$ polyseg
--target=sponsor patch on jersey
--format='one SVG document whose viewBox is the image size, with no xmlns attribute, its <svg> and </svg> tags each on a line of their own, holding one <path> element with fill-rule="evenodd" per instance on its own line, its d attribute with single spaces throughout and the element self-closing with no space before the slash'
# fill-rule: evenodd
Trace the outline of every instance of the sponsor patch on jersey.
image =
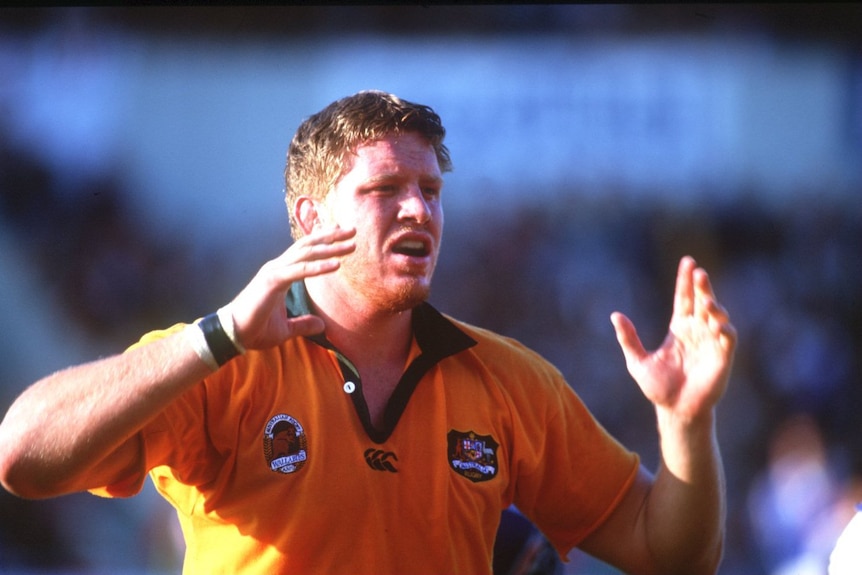
<svg viewBox="0 0 862 575">
<path fill-rule="evenodd" d="M 263 440 L 264 456 L 271 471 L 288 474 L 298 471 L 304 466 L 308 458 L 307 447 L 307 439 L 302 426 L 296 419 L 289 415 L 279 414 L 270 419 L 265 428 Z"/>
<path fill-rule="evenodd" d="M 448 434 L 448 458 L 451 468 L 457 473 L 474 482 L 480 482 L 489 480 L 495 477 L 498 471 L 497 452 L 499 445 L 491 436 L 480 435 L 472 431 L 464 432 L 452 429 Z"/>
</svg>

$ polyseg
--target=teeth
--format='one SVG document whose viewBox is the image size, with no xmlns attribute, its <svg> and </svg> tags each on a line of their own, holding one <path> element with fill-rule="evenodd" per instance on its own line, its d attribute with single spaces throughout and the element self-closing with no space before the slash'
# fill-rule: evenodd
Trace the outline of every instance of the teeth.
<svg viewBox="0 0 862 575">
<path fill-rule="evenodd" d="M 395 253 L 413 256 L 424 256 L 427 251 L 426 246 L 422 241 L 416 240 L 405 240 L 398 243 L 394 248 Z"/>
</svg>

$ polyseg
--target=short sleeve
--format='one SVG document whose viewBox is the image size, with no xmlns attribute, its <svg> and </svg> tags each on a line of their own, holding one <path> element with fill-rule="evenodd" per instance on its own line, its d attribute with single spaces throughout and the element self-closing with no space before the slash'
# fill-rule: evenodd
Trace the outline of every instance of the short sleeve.
<svg viewBox="0 0 862 575">
<path fill-rule="evenodd" d="M 636 477 L 640 463 L 637 454 L 625 448 L 603 428 L 561 376 L 552 375 L 547 392 L 537 401 L 537 394 L 532 394 L 533 409 L 517 410 L 524 415 L 517 421 L 521 427 L 513 454 L 518 474 L 515 505 L 535 523 L 563 556 L 597 528 L 612 512 L 624 497 Z"/>
<path fill-rule="evenodd" d="M 138 466 L 112 484 L 89 490 L 96 495 L 106 497 L 127 497 L 137 494 L 142 488 L 147 475 L 153 469 L 163 467 L 171 468 L 169 473 L 182 482 L 194 485 L 204 483 L 211 478 L 212 464 L 207 464 L 212 458 L 212 449 L 207 439 L 205 415 L 206 411 L 206 388 L 204 383 L 199 383 L 188 390 L 143 427 L 137 435 L 142 445 L 142 460 Z M 128 351 L 166 337 L 183 329 L 186 324 L 177 324 L 167 329 L 149 332 L 126 350 Z"/>
</svg>

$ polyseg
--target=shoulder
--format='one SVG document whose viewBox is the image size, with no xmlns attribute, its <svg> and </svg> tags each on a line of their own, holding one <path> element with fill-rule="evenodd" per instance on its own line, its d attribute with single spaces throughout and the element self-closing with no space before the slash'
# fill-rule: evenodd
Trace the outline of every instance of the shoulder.
<svg viewBox="0 0 862 575">
<path fill-rule="evenodd" d="M 488 329 L 476 326 L 462 321 L 447 317 L 451 322 L 475 341 L 476 345 L 468 349 L 467 353 L 475 360 L 480 362 L 489 369 L 502 375 L 508 374 L 522 380 L 525 375 L 531 375 L 532 379 L 539 378 L 564 383 L 562 375 L 556 367 L 539 353 L 515 338 L 497 333 Z"/>
<path fill-rule="evenodd" d="M 540 354 L 515 338 L 498 333 L 451 317 L 444 316 L 457 327 L 477 342 L 475 349 L 481 353 L 501 353 L 525 360 L 531 361 L 548 362 Z"/>
</svg>

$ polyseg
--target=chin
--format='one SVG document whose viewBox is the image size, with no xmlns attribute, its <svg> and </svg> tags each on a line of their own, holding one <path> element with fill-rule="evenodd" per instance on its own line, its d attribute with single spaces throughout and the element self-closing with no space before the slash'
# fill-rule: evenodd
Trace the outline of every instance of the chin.
<svg viewBox="0 0 862 575">
<path fill-rule="evenodd" d="M 408 285 L 402 285 L 392 293 L 389 294 L 388 303 L 389 310 L 397 313 L 410 310 L 427 300 L 430 295 L 430 284 L 426 283 L 420 284 L 412 283 Z"/>
</svg>

